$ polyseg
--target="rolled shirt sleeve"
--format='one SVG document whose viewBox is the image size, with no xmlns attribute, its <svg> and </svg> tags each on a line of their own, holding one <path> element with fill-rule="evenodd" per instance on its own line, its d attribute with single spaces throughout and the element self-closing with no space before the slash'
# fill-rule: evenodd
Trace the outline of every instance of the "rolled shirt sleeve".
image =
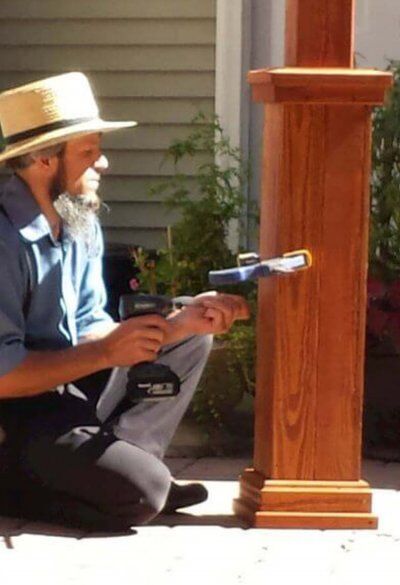
<svg viewBox="0 0 400 585">
<path fill-rule="evenodd" d="M 76 313 L 76 323 L 78 340 L 90 334 L 100 332 L 105 326 L 114 322 L 111 316 L 106 312 L 105 308 L 107 301 L 107 295 L 104 282 L 103 273 L 103 259 L 104 245 L 102 233 L 98 222 L 95 223 L 95 242 L 91 253 L 88 258 L 82 277 L 80 285 L 78 307 Z"/>
<path fill-rule="evenodd" d="M 0 241 L 0 265 L 1 269 L 0 276 L 0 376 L 7 374 L 22 362 L 26 356 L 27 352 L 24 344 L 25 340 L 25 321 L 23 309 L 24 299 L 24 277 L 21 268 L 21 259 L 17 252 L 18 248 L 12 247 L 3 237 Z"/>
</svg>

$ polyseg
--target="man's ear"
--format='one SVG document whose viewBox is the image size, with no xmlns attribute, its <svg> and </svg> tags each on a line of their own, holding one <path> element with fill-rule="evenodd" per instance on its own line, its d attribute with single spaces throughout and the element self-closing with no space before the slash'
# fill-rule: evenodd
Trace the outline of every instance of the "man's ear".
<svg viewBox="0 0 400 585">
<path fill-rule="evenodd" d="M 52 164 L 52 158 L 54 157 L 40 157 L 36 160 L 38 160 L 40 166 L 48 168 L 50 168 Z"/>
<path fill-rule="evenodd" d="M 56 156 L 53 156 L 49 157 L 39 157 L 36 159 L 37 167 L 46 172 L 53 172 L 53 170 L 57 168 L 58 162 L 58 157 Z"/>
</svg>

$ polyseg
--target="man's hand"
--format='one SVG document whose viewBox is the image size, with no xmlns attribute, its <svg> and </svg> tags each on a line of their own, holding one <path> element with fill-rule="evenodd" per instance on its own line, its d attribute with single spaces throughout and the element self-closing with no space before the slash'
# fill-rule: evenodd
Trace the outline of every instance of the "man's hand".
<svg viewBox="0 0 400 585">
<path fill-rule="evenodd" d="M 97 342 L 100 346 L 107 367 L 126 366 L 131 366 L 141 362 L 155 360 L 161 347 L 166 341 L 171 327 L 164 317 L 157 315 L 145 315 L 126 320 L 121 323 L 110 333 Z"/>
<path fill-rule="evenodd" d="M 184 308 L 182 311 L 168 320 L 172 326 L 172 332 L 168 338 L 168 342 L 174 341 L 183 337 L 191 335 L 196 335 L 217 334 L 226 333 L 230 328 L 235 320 L 248 319 L 250 315 L 249 308 L 246 301 L 242 297 L 234 295 L 209 293 L 204 293 L 195 297 L 193 304 Z"/>
<path fill-rule="evenodd" d="M 237 295 L 208 293 L 203 293 L 194 298 L 194 306 L 202 306 L 205 310 L 204 317 L 212 322 L 214 328 L 216 333 L 226 333 L 231 327 L 235 320 L 247 320 L 250 316 L 250 310 L 248 305 L 244 298 Z"/>
</svg>

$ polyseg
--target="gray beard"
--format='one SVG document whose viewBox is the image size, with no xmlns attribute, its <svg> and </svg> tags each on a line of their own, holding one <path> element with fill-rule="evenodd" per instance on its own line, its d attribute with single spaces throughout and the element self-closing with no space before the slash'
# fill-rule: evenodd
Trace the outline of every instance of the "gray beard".
<svg viewBox="0 0 400 585">
<path fill-rule="evenodd" d="M 85 195 L 71 196 L 67 193 L 63 193 L 56 198 L 54 202 L 54 206 L 57 212 L 63 220 L 63 231 L 66 236 L 73 240 L 83 240 L 89 247 L 93 243 L 95 232 L 95 219 L 98 215 L 98 211 L 100 206 L 99 199 L 92 196 Z"/>
</svg>

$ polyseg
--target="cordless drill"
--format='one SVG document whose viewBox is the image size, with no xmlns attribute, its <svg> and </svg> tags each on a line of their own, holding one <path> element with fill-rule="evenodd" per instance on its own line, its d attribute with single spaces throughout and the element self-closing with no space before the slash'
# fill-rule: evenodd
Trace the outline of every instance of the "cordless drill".
<svg viewBox="0 0 400 585">
<path fill-rule="evenodd" d="M 130 368 L 128 374 L 126 398 L 129 402 L 156 401 L 171 398 L 177 395 L 180 390 L 180 381 L 178 376 L 167 366 L 162 364 L 150 362 L 143 362 Z M 165 317 L 179 305 L 169 298 L 164 296 L 143 294 L 127 294 L 121 296 L 119 304 L 119 316 L 123 320 L 140 316 L 155 314 Z"/>
</svg>

